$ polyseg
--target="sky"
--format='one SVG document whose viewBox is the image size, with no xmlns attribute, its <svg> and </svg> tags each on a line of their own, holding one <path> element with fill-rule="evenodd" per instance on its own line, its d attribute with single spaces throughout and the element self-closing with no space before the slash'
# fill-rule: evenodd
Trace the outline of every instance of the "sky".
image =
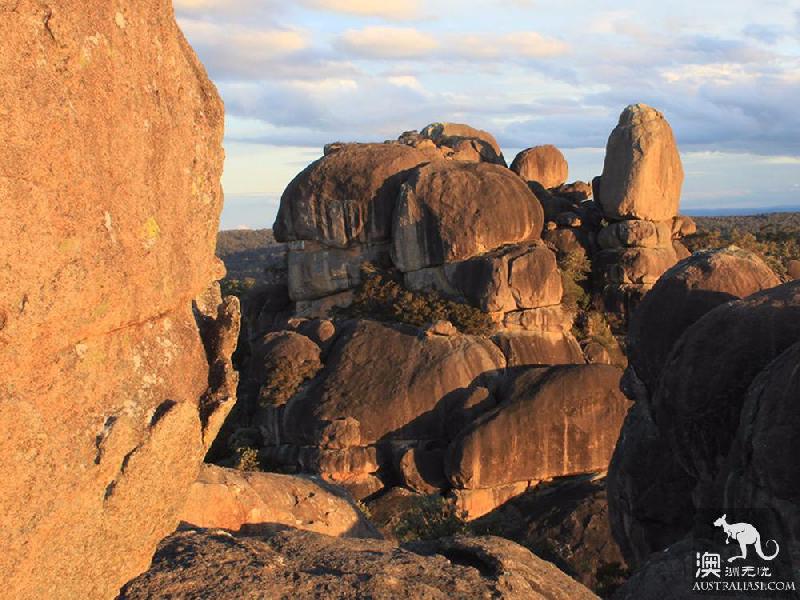
<svg viewBox="0 0 800 600">
<path fill-rule="evenodd" d="M 495 134 L 509 162 L 520 149 L 547 143 L 558 145 L 570 163 L 570 180 L 588 180 L 601 172 L 606 141 L 625 105 L 643 102 L 662 110 L 674 129 L 686 171 L 681 207 L 688 213 L 756 212 L 785 206 L 800 210 L 800 0 L 615 1 L 577 0 L 286 0 L 174 0 L 179 23 L 207 68 L 226 104 L 226 119 L 223 229 L 272 226 L 282 190 L 301 169 L 321 156 L 324 144 L 335 141 L 383 141 L 436 121 L 464 122 Z"/>
</svg>

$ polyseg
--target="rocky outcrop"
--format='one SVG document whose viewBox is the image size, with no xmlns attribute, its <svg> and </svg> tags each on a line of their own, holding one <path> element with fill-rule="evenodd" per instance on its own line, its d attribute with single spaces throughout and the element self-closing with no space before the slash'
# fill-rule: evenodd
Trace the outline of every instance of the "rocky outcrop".
<svg viewBox="0 0 800 600">
<path fill-rule="evenodd" d="M 541 145 L 521 151 L 515 158 L 510 168 L 526 181 L 535 181 L 547 188 L 554 188 L 562 185 L 566 182 L 568 174 L 568 164 L 562 153 L 554 145 Z M 564 190 L 568 193 L 573 190 Z"/>
<path fill-rule="evenodd" d="M 3 99 L 0 123 L 4 138 L 0 154 L 0 315 L 0 422 L 3 428 L 0 455 L 5 468 L 0 500 L 4 537 L 0 568 L 4 575 L 4 595 L 16 598 L 106 598 L 114 595 L 122 583 L 146 567 L 158 540 L 174 528 L 186 491 L 195 479 L 205 448 L 199 404 L 209 385 L 209 362 L 192 310 L 192 302 L 220 275 L 213 253 L 221 203 L 223 108 L 216 91 L 175 23 L 171 1 L 159 0 L 113 5 L 66 0 L 47 6 L 26 0 L 0 7 L 0 95 Z"/>
<path fill-rule="evenodd" d="M 513 600 L 590 600 L 596 596 L 553 566 L 513 542 L 493 537 L 469 538 L 451 538 L 400 548 L 387 541 L 334 538 L 313 533 L 290 530 L 249 537 L 236 537 L 221 531 L 189 530 L 178 532 L 162 543 L 148 572 L 127 584 L 120 592 L 119 600 L 132 600 L 167 596 L 220 598 L 235 597 L 290 597 L 300 599 L 326 597 L 348 599 L 364 598 L 389 599 L 400 595 L 412 598 L 447 598 L 462 599 L 488 597 Z"/>
<path fill-rule="evenodd" d="M 458 262 L 450 262 L 442 266 L 412 271 L 405 274 L 406 287 L 415 291 L 436 291 L 480 309 L 485 312 L 511 312 L 557 305 L 561 302 L 563 291 L 561 278 L 554 254 L 542 241 L 508 246 Z"/>
<path fill-rule="evenodd" d="M 434 163 L 418 168 L 403 186 L 398 201 L 392 233 L 392 260 L 399 270 L 407 272 L 470 258 L 505 245 L 540 239 L 543 222 L 542 208 L 524 182 L 502 166 L 483 163 L 468 163 L 447 161 Z"/>
<path fill-rule="evenodd" d="M 238 471 L 207 464 L 202 466 L 198 479 L 191 486 L 184 506 L 180 514 L 181 521 L 194 527 L 227 530 L 234 532 L 250 532 L 289 527 L 339 537 L 380 538 L 380 535 L 359 510 L 353 500 L 342 490 L 311 476 L 292 476 L 273 473 Z"/>
<path fill-rule="evenodd" d="M 655 221 L 671 220 L 677 215 L 684 175 L 679 153 L 671 128 L 663 115 L 655 109 L 643 104 L 627 106 L 620 116 L 619 123 L 610 136 L 607 144 L 600 196 L 594 198 L 599 201 L 605 214 L 614 219 L 641 219 Z"/>
<path fill-rule="evenodd" d="M 457 488 L 485 488 L 518 481 L 538 481 L 564 475 L 606 470 L 629 404 L 618 388 L 621 371 L 608 365 L 556 366 L 549 369 L 527 369 L 510 381 L 502 392 L 499 405 L 478 419 L 461 433 L 450 445 L 446 462 L 446 474 Z"/>
<path fill-rule="evenodd" d="M 792 282 L 752 295 L 745 299 L 719 306 L 704 316 L 675 344 L 662 372 L 660 384 L 652 399 L 654 417 L 657 423 L 671 424 L 662 431 L 668 438 L 672 449 L 682 466 L 697 480 L 711 481 L 717 475 L 721 459 L 727 455 L 739 422 L 739 417 L 747 389 L 756 375 L 770 362 L 800 338 L 800 282 Z"/>
</svg>

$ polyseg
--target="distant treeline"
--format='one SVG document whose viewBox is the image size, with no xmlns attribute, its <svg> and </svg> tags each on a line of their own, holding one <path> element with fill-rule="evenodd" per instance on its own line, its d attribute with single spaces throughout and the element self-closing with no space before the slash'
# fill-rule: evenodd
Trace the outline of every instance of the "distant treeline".
<svg viewBox="0 0 800 600">
<path fill-rule="evenodd" d="M 771 213 L 750 216 L 708 217 L 695 217 L 698 228 L 697 233 L 685 240 L 687 246 L 691 251 L 735 245 L 761 255 L 774 271 L 783 278 L 787 278 L 787 265 L 790 260 L 800 260 L 800 213 Z"/>
</svg>

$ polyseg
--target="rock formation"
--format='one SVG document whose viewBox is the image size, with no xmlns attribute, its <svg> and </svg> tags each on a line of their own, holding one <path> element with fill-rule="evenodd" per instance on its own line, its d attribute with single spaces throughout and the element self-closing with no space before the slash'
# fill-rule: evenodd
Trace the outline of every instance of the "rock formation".
<svg viewBox="0 0 800 600">
<path fill-rule="evenodd" d="M 540 557 L 550 561 L 591 589 L 604 596 L 624 573 L 625 562 L 611 534 L 604 479 L 588 475 L 560 479 L 530 489 L 472 523 L 475 530 L 501 536 L 521 544 Z"/>
<path fill-rule="evenodd" d="M 359 539 L 339 539 L 308 532 L 290 530 L 238 538 L 222 531 L 188 530 L 178 532 L 162 543 L 149 571 L 125 586 L 118 600 L 133 600 L 157 597 L 289 597 L 309 600 L 321 597 L 349 599 L 364 598 L 388 599 L 403 596 L 411 598 L 446 598 L 463 599 L 488 597 L 512 600 L 587 600 L 598 598 L 586 588 L 517 544 L 501 538 L 449 538 L 400 548 L 387 541 Z"/>
<path fill-rule="evenodd" d="M 620 116 L 619 123 L 609 137 L 603 170 L 600 196 L 595 198 L 599 201 L 605 214 L 612 219 L 639 219 L 653 221 L 670 221 L 677 215 L 684 175 L 679 153 L 671 128 L 663 115 L 655 109 L 643 104 L 635 104 L 627 107 Z"/>
<path fill-rule="evenodd" d="M 206 445 L 203 426 L 218 427 L 232 380 L 225 376 L 232 335 L 203 344 L 191 303 L 223 274 L 213 256 L 221 202 L 223 111 L 219 96 L 175 23 L 171 1 L 159 0 L 113 5 L 65 0 L 48 6 L 26 0 L 0 6 L 0 95 L 3 99 L 0 124 L 5 138 L 0 153 L 0 315 L 0 421 L 3 427 L 0 456 L 5 469 L 0 495 L 4 595 L 16 598 L 111 598 L 123 583 L 146 568 L 158 540 L 174 529 L 186 492 L 195 479 Z M 230 302 L 220 309 L 204 305 L 221 320 L 215 327 L 205 321 L 205 330 L 230 329 L 238 307 Z"/>
<path fill-rule="evenodd" d="M 526 181 L 533 181 L 537 182 L 546 188 L 555 188 L 562 185 L 566 182 L 568 174 L 568 164 L 562 153 L 554 145 L 542 145 L 521 151 L 515 158 L 510 168 Z"/>
<path fill-rule="evenodd" d="M 630 314 L 638 303 L 664 273 L 679 260 L 678 251 L 685 256 L 685 249 L 673 242 L 692 232 L 694 225 L 690 218 L 678 216 L 683 175 L 681 161 L 671 128 L 660 112 L 642 103 L 627 107 L 621 114 L 618 125 L 611 134 L 607 144 L 603 175 L 594 182 L 594 196 L 609 224 L 596 236 L 600 251 L 594 258 L 593 273 L 597 286 L 602 288 L 607 309 L 625 315 Z"/>
<path fill-rule="evenodd" d="M 685 566 L 711 532 L 709 512 L 735 514 L 743 521 L 754 506 L 763 509 L 762 526 L 783 534 L 784 559 L 798 560 L 800 545 L 793 522 L 798 516 L 793 504 L 792 478 L 796 469 L 786 453 L 789 438 L 797 435 L 797 423 L 789 406 L 796 397 L 797 345 L 800 341 L 800 287 L 796 281 L 760 291 L 740 300 L 726 300 L 726 296 L 774 282 L 774 275 L 758 260 L 736 248 L 695 256 L 673 269 L 676 281 L 653 292 L 642 308 L 671 297 L 680 311 L 672 316 L 677 324 L 686 323 L 686 330 L 674 342 L 651 393 L 639 379 L 626 374 L 626 389 L 633 390 L 637 403 L 626 422 L 609 471 L 609 504 L 613 530 L 627 558 L 643 568 L 624 588 L 620 597 L 652 598 L 658 592 L 665 595 L 685 587 Z M 727 268 L 737 276 L 724 278 Z M 644 347 L 636 345 L 633 354 L 644 351 Z M 648 333 L 640 327 L 638 335 L 642 338 Z M 656 321 L 648 316 L 640 325 Z"/>
<path fill-rule="evenodd" d="M 667 430 L 673 427 L 671 420 L 657 426 L 653 412 L 653 399 L 674 347 L 683 334 L 716 307 L 777 285 L 779 281 L 773 272 L 754 254 L 735 248 L 700 253 L 682 261 L 664 275 L 643 301 L 632 318 L 628 334 L 629 364 L 623 380 L 623 389 L 636 404 L 627 417 L 609 470 L 608 485 L 613 529 L 628 561 L 635 565 L 641 564 L 650 554 L 678 540 L 692 525 L 693 506 L 690 494 L 697 483 L 677 461 L 669 443 Z"/>
<path fill-rule="evenodd" d="M 376 538 L 380 535 L 343 491 L 316 478 L 307 476 L 291 476 L 273 473 L 237 471 L 207 464 L 202 466 L 198 479 L 191 486 L 184 506 L 180 514 L 180 521 L 195 527 L 211 529 L 224 529 L 233 532 L 249 532 L 288 527 L 339 537 Z"/>
</svg>

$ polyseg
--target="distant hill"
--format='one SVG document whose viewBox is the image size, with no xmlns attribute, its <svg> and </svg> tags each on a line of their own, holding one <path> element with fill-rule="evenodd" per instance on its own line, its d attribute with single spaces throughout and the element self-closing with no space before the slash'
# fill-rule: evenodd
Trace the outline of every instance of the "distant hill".
<svg viewBox="0 0 800 600">
<path fill-rule="evenodd" d="M 250 278 L 258 280 L 262 278 L 265 266 L 274 260 L 279 245 L 275 240 L 271 229 L 257 229 L 255 230 L 228 230 L 219 232 L 217 240 L 217 256 L 222 259 L 228 271 L 227 280 L 243 280 Z"/>
<path fill-rule="evenodd" d="M 777 213 L 768 213 L 753 215 L 711 216 L 702 216 L 693 217 L 700 229 L 707 230 L 718 230 L 724 235 L 729 234 L 733 229 L 737 229 L 755 234 L 770 231 L 775 233 L 782 232 L 794 232 L 800 234 L 800 212 L 781 212 Z"/>
</svg>

